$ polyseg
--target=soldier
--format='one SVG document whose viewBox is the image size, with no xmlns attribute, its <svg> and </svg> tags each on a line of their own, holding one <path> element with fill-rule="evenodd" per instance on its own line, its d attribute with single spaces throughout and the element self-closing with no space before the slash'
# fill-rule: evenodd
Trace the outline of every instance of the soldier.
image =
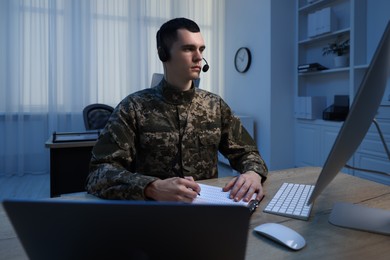
<svg viewBox="0 0 390 260">
<path fill-rule="evenodd" d="M 235 200 L 249 201 L 253 194 L 257 193 L 257 199 L 261 199 L 264 194 L 262 184 L 265 180 L 268 170 L 257 149 L 256 144 L 225 102 L 217 95 L 195 87 L 193 81 L 198 78 L 202 68 L 202 54 L 205 49 L 204 41 L 197 23 L 185 18 L 176 18 L 162 25 L 156 36 L 158 56 L 163 63 L 164 71 L 164 78 L 157 86 L 139 91 L 129 95 L 119 103 L 93 149 L 89 175 L 86 187 L 88 192 L 102 198 L 113 199 L 122 199 L 192 202 L 201 190 L 196 180 L 217 177 L 218 150 L 227 157 L 232 167 L 241 173 L 226 184 L 223 191 L 230 191 L 230 197 Z"/>
</svg>

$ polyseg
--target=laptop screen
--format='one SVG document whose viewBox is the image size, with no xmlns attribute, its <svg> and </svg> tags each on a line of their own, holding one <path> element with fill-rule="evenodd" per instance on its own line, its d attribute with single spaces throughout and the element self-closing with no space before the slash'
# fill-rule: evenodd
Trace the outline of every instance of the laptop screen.
<svg viewBox="0 0 390 260">
<path fill-rule="evenodd" d="M 119 201 L 78 201 L 44 200 L 39 201 L 17 200 L 7 200 L 2 203 L 8 215 L 28 256 L 32 259 L 244 259 L 247 239 L 250 214 L 248 208 L 241 206 L 200 205 L 177 203 Z"/>
</svg>

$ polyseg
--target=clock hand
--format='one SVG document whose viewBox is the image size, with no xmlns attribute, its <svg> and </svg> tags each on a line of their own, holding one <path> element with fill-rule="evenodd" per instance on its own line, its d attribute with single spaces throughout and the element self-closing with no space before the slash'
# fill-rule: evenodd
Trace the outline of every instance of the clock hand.
<svg viewBox="0 0 390 260">
<path fill-rule="evenodd" d="M 239 56 L 241 61 L 244 61 L 245 57 L 245 53 L 243 53 L 243 54 Z"/>
</svg>

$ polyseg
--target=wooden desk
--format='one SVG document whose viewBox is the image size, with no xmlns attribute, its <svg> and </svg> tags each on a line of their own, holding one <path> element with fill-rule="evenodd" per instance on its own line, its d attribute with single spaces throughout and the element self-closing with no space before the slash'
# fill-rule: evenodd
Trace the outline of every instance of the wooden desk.
<svg viewBox="0 0 390 260">
<path fill-rule="evenodd" d="M 283 182 L 314 183 L 320 171 L 320 168 L 307 167 L 270 172 L 265 188 L 267 195 L 257 210 L 251 217 L 246 254 L 246 259 L 349 259 L 387 259 L 390 254 L 390 236 L 376 234 L 337 227 L 328 223 L 328 219 L 333 203 L 337 201 L 351 202 L 390 210 L 390 187 L 345 174 L 339 174 L 316 201 L 309 221 L 297 220 L 261 212 Z M 306 240 L 307 244 L 305 248 L 296 252 L 288 249 L 253 232 L 255 226 L 268 222 L 281 223 L 301 233 Z M 0 253 L 1 259 L 27 259 L 23 249 L 1 206 L 0 209 Z M 202 183 L 223 187 L 230 177 L 202 181 Z M 63 197 L 60 199 L 71 199 L 82 200 L 91 199 L 91 196 L 81 193 L 80 195 L 71 197 Z"/>
<path fill-rule="evenodd" d="M 50 148 L 50 196 L 55 197 L 65 193 L 85 191 L 85 184 L 86 178 L 89 172 L 89 164 L 91 157 L 91 152 L 96 141 L 82 141 L 72 142 L 52 143 L 52 136 L 45 144 L 46 148 Z"/>
</svg>

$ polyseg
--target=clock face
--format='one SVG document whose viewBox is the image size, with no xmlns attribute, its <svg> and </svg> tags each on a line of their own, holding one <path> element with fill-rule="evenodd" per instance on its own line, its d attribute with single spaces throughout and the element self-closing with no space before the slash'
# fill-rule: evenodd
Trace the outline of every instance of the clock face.
<svg viewBox="0 0 390 260">
<path fill-rule="evenodd" d="M 234 61 L 236 70 L 241 73 L 242 73 L 246 72 L 249 68 L 251 63 L 251 54 L 249 49 L 244 47 L 241 47 L 236 53 Z"/>
</svg>

